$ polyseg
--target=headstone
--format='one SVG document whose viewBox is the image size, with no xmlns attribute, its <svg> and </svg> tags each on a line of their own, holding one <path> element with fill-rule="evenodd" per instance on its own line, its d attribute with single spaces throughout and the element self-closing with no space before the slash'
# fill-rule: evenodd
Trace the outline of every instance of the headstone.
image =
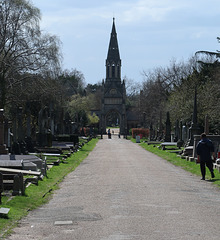
<svg viewBox="0 0 220 240">
<path fill-rule="evenodd" d="M 16 154 L 17 155 L 21 154 L 21 153 L 20 145 L 17 141 L 13 143 L 12 148 L 12 154 Z"/>
<path fill-rule="evenodd" d="M 38 119 L 38 125 L 39 129 L 38 136 L 38 145 L 41 147 L 47 146 L 48 141 L 47 137 L 48 123 L 49 116 L 48 115 L 48 108 L 46 107 L 45 106 L 43 110 L 42 108 L 39 112 Z"/>
<path fill-rule="evenodd" d="M 32 141 L 32 138 L 27 136 L 26 138 L 25 136 L 25 140 L 27 152 L 31 153 L 34 152 L 34 145 Z"/>
<path fill-rule="evenodd" d="M 160 117 L 159 124 L 159 128 L 157 132 L 157 140 L 161 141 L 159 140 L 163 139 L 163 133 L 162 129 L 163 131 L 162 126 L 162 113 L 160 110 Z"/>
<path fill-rule="evenodd" d="M 140 136 L 136 136 L 136 143 L 140 143 Z"/>
<path fill-rule="evenodd" d="M 23 112 L 23 111 L 22 107 L 19 107 L 18 110 L 18 140 L 19 142 L 23 141 L 23 134 L 24 136 L 23 131 L 23 126 L 22 121 L 23 123 L 23 116 L 22 118 Z"/>
<path fill-rule="evenodd" d="M 25 187 L 24 182 L 23 173 L 19 173 L 18 175 L 19 179 L 19 190 L 20 190 L 22 195 L 25 195 Z"/>
<path fill-rule="evenodd" d="M 200 129 L 197 122 L 197 90 L 195 87 L 194 103 L 193 116 L 191 126 L 189 129 L 189 137 L 188 144 L 186 145 L 190 146 L 193 146 L 194 144 L 194 135 L 198 135 L 200 133 Z"/>
<path fill-rule="evenodd" d="M 71 140 L 73 141 L 73 145 L 76 146 L 79 142 L 79 136 L 76 134 L 72 135 L 71 136 Z"/>
<path fill-rule="evenodd" d="M 14 177 L 13 190 L 12 195 L 14 196 L 19 195 L 20 184 L 20 180 L 18 175 L 17 173 Z"/>
<path fill-rule="evenodd" d="M 187 141 L 187 126 L 184 124 L 182 127 L 182 139 L 184 143 Z"/>
<path fill-rule="evenodd" d="M 183 133 L 182 128 L 183 130 L 182 121 L 180 121 L 180 127 L 179 131 L 180 129 L 179 134 L 179 138 L 177 142 L 177 147 L 181 148 L 182 147 L 184 143 L 183 138 Z"/>
<path fill-rule="evenodd" d="M 1 200 L 1 193 L 2 193 L 4 189 L 3 184 L 3 175 L 0 171 L 0 205 L 2 203 Z"/>
<path fill-rule="evenodd" d="M 150 141 L 152 141 L 154 140 L 154 138 L 153 134 L 154 136 L 152 121 L 150 125 L 150 132 L 149 133 L 150 137 L 149 135 Z"/>
<path fill-rule="evenodd" d="M 164 141 L 167 142 L 171 142 L 171 125 L 169 112 L 167 112 L 166 126 L 165 137 Z"/>
<path fill-rule="evenodd" d="M 2 109 L 0 109 L 0 154 L 8 154 L 8 149 L 6 147 L 4 140 L 4 123 L 5 125 L 4 116 L 4 110 Z"/>
<path fill-rule="evenodd" d="M 30 106 L 30 102 L 27 102 L 26 107 L 27 120 L 25 121 L 27 121 L 26 124 L 27 129 L 26 132 L 26 136 L 30 138 L 31 136 L 31 115 Z"/>
<path fill-rule="evenodd" d="M 175 127 L 175 131 L 174 142 L 177 142 L 179 139 L 180 131 L 179 122 L 180 121 L 176 120 Z"/>
<path fill-rule="evenodd" d="M 8 214 L 10 210 L 10 208 L 0 208 L 0 215 L 3 215 L 4 216 Z"/>
</svg>

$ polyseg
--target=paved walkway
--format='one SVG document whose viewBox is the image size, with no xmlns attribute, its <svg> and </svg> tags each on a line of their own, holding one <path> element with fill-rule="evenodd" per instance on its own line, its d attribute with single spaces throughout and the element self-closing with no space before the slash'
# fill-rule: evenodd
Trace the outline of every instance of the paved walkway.
<svg viewBox="0 0 220 240">
<path fill-rule="evenodd" d="M 94 150 L 75 171 L 68 175 L 60 185 L 60 189 L 56 191 L 50 202 L 42 207 L 32 212 L 20 222 L 14 233 L 7 239 L 14 240 L 20 239 L 25 240 L 33 239 L 46 240 L 62 240 L 66 239 L 87 240 L 165 240 L 178 239 L 191 240 L 220 239 L 220 191 L 207 181 L 201 181 L 199 177 L 190 174 L 141 148 L 138 144 L 113 136 L 113 139 L 101 139 Z"/>
</svg>

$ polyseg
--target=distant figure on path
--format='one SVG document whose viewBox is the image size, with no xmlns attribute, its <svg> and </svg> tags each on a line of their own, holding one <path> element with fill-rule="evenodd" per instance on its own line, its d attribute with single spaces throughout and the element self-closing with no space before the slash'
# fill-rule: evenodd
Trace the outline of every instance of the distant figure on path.
<svg viewBox="0 0 220 240">
<path fill-rule="evenodd" d="M 108 138 L 111 139 L 111 133 L 109 128 L 108 131 Z"/>
<path fill-rule="evenodd" d="M 202 180 L 205 180 L 206 170 L 206 166 L 208 167 L 211 173 L 211 177 L 213 178 L 215 177 L 213 169 L 212 155 L 215 160 L 214 146 L 211 140 L 208 139 L 205 133 L 204 133 L 200 135 L 201 139 L 198 143 L 196 149 L 198 158 L 198 162 L 200 162 L 200 166 L 202 177 L 201 181 Z"/>
</svg>

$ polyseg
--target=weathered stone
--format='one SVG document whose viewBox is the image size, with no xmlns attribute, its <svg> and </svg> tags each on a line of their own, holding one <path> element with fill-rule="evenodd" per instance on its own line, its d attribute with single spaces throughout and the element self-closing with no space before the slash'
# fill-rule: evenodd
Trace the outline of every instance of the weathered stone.
<svg viewBox="0 0 220 240">
<path fill-rule="evenodd" d="M 3 215 L 4 216 L 8 214 L 10 210 L 10 208 L 2 208 L 1 206 L 0 211 L 0 215 Z"/>
<path fill-rule="evenodd" d="M 171 142 L 171 125 L 169 112 L 167 112 L 166 126 L 165 137 L 164 141 L 167 142 Z"/>
<path fill-rule="evenodd" d="M 17 174 L 14 176 L 13 189 L 12 195 L 14 196 L 19 195 L 20 185 L 20 179 L 18 175 Z"/>
<path fill-rule="evenodd" d="M 0 174 L 0 205 L 1 203 L 1 194 L 4 190 L 3 183 L 3 176 L 1 172 Z"/>
<path fill-rule="evenodd" d="M 0 154 L 8 154 L 8 149 L 6 147 L 4 139 L 4 133 L 5 135 L 4 128 L 5 121 L 4 118 L 4 110 L 2 109 L 0 109 Z"/>
</svg>

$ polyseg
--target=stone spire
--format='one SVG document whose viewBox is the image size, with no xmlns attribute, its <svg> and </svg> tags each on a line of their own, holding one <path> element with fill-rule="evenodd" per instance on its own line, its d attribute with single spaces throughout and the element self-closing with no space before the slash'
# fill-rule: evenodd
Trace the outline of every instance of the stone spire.
<svg viewBox="0 0 220 240">
<path fill-rule="evenodd" d="M 111 80 L 109 79 L 117 80 L 121 80 L 121 61 L 119 51 L 117 36 L 115 25 L 115 20 L 113 17 L 113 23 L 112 28 L 110 41 L 108 51 L 106 62 L 106 80 Z"/>
<path fill-rule="evenodd" d="M 120 60 L 119 48 L 118 46 L 117 35 L 115 25 L 115 20 L 113 17 L 113 22 L 111 36 L 109 46 L 107 58 L 108 61 L 114 61 L 116 62 Z"/>
</svg>

